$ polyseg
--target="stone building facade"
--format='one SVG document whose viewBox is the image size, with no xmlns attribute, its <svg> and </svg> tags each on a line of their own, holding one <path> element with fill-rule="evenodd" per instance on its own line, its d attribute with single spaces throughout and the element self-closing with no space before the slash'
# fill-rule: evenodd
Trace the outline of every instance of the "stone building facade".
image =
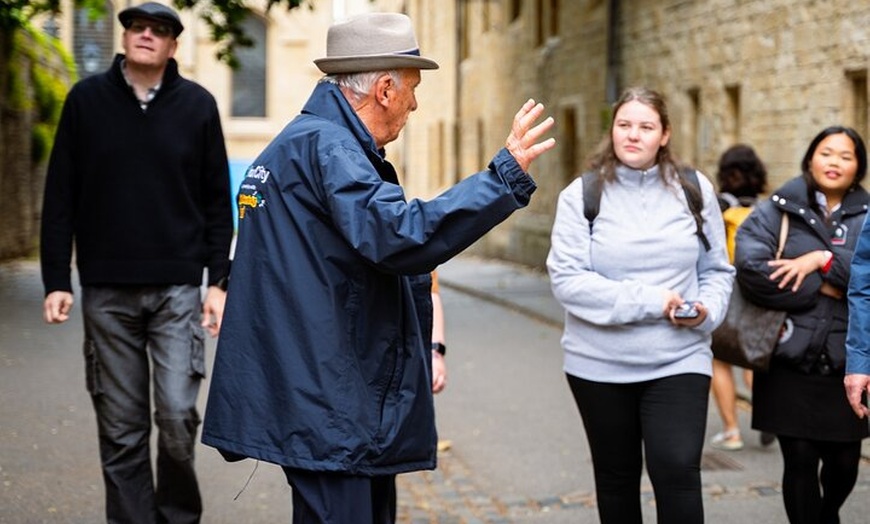
<svg viewBox="0 0 870 524">
<path fill-rule="evenodd" d="M 415 178 L 429 180 L 429 192 L 482 167 L 503 142 L 515 110 L 529 97 L 542 101 L 557 120 L 557 148 L 532 166 L 539 188 L 531 205 L 472 248 L 478 253 L 541 267 L 545 259 L 557 196 L 563 187 L 578 174 L 609 123 L 610 104 L 622 88 L 641 84 L 655 88 L 667 97 L 671 113 L 674 151 L 713 178 L 719 154 L 732 143 L 743 142 L 753 145 L 769 167 L 772 189 L 796 174 L 809 141 L 821 128 L 834 124 L 852 125 L 868 138 L 868 96 L 867 71 L 870 60 L 870 4 L 845 0 L 476 0 L 450 2 L 407 0 L 402 7 L 417 21 L 424 51 L 440 60 L 444 68 L 434 82 L 425 74 L 420 91 L 421 107 L 409 122 L 402 150 L 409 153 L 402 163 Z"/>
<path fill-rule="evenodd" d="M 868 68 L 870 64 L 870 3 L 840 0 L 315 0 L 313 10 L 303 8 L 287 13 L 280 5 L 250 21 L 260 38 L 253 54 L 244 61 L 254 68 L 235 72 L 214 60 L 215 49 L 204 26 L 189 12 L 181 12 L 186 27 L 177 56 L 184 75 L 203 84 L 216 96 L 223 119 L 230 157 L 238 173 L 301 108 L 320 74 L 311 61 L 325 54 L 325 33 L 331 22 L 367 10 L 402 11 L 414 19 L 423 54 L 439 61 L 441 70 L 423 72 L 423 81 L 417 92 L 419 105 L 399 141 L 388 147 L 389 158 L 397 165 L 409 196 L 429 197 L 483 167 L 504 142 L 514 114 L 528 97 L 543 102 L 556 120 L 557 148 L 532 165 L 539 188 L 531 204 L 472 247 L 472 253 L 543 267 L 558 193 L 578 174 L 609 123 L 610 105 L 623 87 L 640 84 L 656 88 L 667 97 L 671 113 L 675 153 L 713 178 L 718 155 L 732 143 L 745 142 L 755 147 L 768 166 L 773 188 L 797 173 L 799 161 L 811 137 L 828 124 L 849 124 L 868 137 Z M 75 48 L 71 33 L 73 10 L 66 8 L 60 31 L 70 50 Z M 117 11 L 139 0 L 107 0 L 113 21 Z M 259 105 L 239 104 L 251 96 L 263 98 Z M 120 27 L 113 22 L 114 40 L 120 50 Z"/>
</svg>

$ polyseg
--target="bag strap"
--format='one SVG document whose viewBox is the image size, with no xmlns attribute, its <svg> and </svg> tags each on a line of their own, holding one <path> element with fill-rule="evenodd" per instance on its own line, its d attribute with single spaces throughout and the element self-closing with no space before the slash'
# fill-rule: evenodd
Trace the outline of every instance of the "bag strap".
<svg viewBox="0 0 870 524">
<path fill-rule="evenodd" d="M 583 193 L 584 215 L 588 222 L 591 235 L 593 222 L 599 213 L 601 194 L 602 194 L 601 179 L 597 170 L 587 172 L 582 176 L 583 184 Z"/>
<path fill-rule="evenodd" d="M 696 234 L 708 252 L 711 248 L 710 242 L 703 231 L 703 219 L 702 214 L 703 204 L 699 179 L 694 168 L 689 167 L 679 171 L 680 176 L 690 185 L 694 187 L 694 192 L 686 185 L 682 185 L 689 209 L 696 223 Z M 591 235 L 594 221 L 599 212 L 601 196 L 603 190 L 601 177 L 598 170 L 585 172 L 582 176 L 583 182 L 583 193 L 584 215 L 587 220 Z"/>
<path fill-rule="evenodd" d="M 784 250 L 785 245 L 788 234 L 789 226 L 789 216 L 787 212 L 783 212 L 782 215 L 780 230 L 778 244 L 775 259 L 780 259 Z"/>
<path fill-rule="evenodd" d="M 703 221 L 702 212 L 703 204 L 699 179 L 698 180 L 697 172 L 694 168 L 686 167 L 680 173 L 685 180 L 694 187 L 697 192 L 691 191 L 685 184 L 683 188 L 690 210 L 696 223 L 696 234 L 704 245 L 705 251 L 709 251 L 711 248 L 710 242 L 703 231 Z"/>
</svg>

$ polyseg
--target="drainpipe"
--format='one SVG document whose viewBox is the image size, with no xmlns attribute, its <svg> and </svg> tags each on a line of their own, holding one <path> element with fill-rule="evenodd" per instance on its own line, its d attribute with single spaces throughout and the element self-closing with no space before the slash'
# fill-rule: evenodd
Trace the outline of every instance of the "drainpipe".
<svg viewBox="0 0 870 524">
<path fill-rule="evenodd" d="M 619 0 L 608 0 L 607 41 L 606 73 L 605 76 L 605 94 L 608 105 L 614 104 L 619 96 L 620 85 L 619 72 L 619 34 L 617 25 L 619 16 L 619 10 L 620 4 Z"/>
<path fill-rule="evenodd" d="M 455 164 L 453 167 L 452 179 L 454 184 L 460 182 L 461 150 L 460 152 L 461 142 L 460 134 L 461 132 L 461 105 L 462 71 L 461 67 L 462 59 L 462 35 L 464 28 L 463 11 L 462 6 L 463 0 L 456 0 L 455 4 L 455 15 L 456 19 L 455 28 L 455 82 L 453 136 L 453 140 Z"/>
</svg>

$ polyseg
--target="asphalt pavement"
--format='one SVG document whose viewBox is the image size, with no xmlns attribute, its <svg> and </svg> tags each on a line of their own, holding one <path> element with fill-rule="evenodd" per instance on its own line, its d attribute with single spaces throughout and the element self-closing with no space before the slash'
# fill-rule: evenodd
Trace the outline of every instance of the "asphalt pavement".
<svg viewBox="0 0 870 524">
<path fill-rule="evenodd" d="M 562 373 L 559 342 L 563 312 L 551 295 L 546 274 L 504 262 L 461 256 L 439 268 L 447 323 L 449 377 L 447 390 L 435 398 L 441 442 L 438 470 L 399 476 L 399 522 L 416 524 L 539 523 L 597 523 L 591 463 L 580 420 Z M 103 490 L 98 463 L 96 429 L 90 401 L 84 389 L 81 350 L 81 321 L 77 308 L 68 324 L 47 327 L 41 320 L 41 288 L 36 261 L 0 263 L 0 523 L 94 523 L 103 521 Z M 786 523 L 780 493 L 781 458 L 776 444 L 761 447 L 758 433 L 749 429 L 750 404 L 743 402 L 740 415 L 746 446 L 742 451 L 726 452 L 705 448 L 702 475 L 707 523 Z M 290 522 L 290 490 L 277 466 L 249 461 L 226 464 L 213 449 L 199 445 L 196 453 L 205 504 L 204 524 Z M 870 522 L 870 461 L 863 461 L 857 486 L 841 512 L 842 523 Z M 645 522 L 655 522 L 655 504 L 646 476 L 642 482 Z M 720 430 L 718 414 L 710 402 L 708 437 Z M 209 342 L 209 355 L 213 355 L 214 341 Z"/>
</svg>

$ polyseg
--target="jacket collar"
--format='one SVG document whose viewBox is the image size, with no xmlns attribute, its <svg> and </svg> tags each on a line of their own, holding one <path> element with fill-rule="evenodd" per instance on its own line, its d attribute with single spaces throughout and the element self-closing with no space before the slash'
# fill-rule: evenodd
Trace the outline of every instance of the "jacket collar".
<svg viewBox="0 0 870 524">
<path fill-rule="evenodd" d="M 392 165 L 385 160 L 385 150 L 377 148 L 373 137 L 351 106 L 342 92 L 335 84 L 321 81 L 315 88 L 302 110 L 302 114 L 309 114 L 329 121 L 344 128 L 348 129 L 364 150 L 369 160 L 378 172 L 383 180 L 396 184 L 399 183 L 397 175 Z"/>
<path fill-rule="evenodd" d="M 800 175 L 787 182 L 771 195 L 771 201 L 784 210 L 795 213 L 803 214 L 811 208 L 809 200 L 808 187 L 803 177 Z M 860 185 L 849 191 L 844 197 L 841 206 L 834 214 L 836 215 L 849 216 L 865 212 L 870 204 L 870 195 Z"/>
</svg>

